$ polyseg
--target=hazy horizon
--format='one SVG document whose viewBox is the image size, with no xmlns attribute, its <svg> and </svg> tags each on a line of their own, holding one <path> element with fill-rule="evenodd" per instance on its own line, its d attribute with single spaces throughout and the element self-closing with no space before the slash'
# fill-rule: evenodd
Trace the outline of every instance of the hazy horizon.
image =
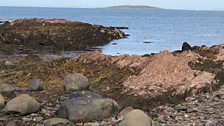
<svg viewBox="0 0 224 126">
<path fill-rule="evenodd" d="M 216 2 L 215 2 L 211 0 L 196 0 L 198 1 L 192 0 L 185 1 L 183 0 L 170 0 L 166 1 L 162 0 L 148 0 L 150 1 L 141 0 L 135 1 L 137 0 L 122 0 L 124 1 L 116 0 L 103 0 L 94 0 L 96 1 L 90 0 L 66 0 L 62 1 L 58 0 L 19 0 L 21 1 L 10 0 L 4 1 L 6 0 L 0 0 L 1 4 L 0 6 L 15 7 L 46 7 L 65 8 L 99 8 L 112 6 L 129 5 L 136 5 L 153 6 L 166 9 L 170 9 L 187 10 L 224 10 L 224 1 L 222 0 L 216 0 Z"/>
</svg>

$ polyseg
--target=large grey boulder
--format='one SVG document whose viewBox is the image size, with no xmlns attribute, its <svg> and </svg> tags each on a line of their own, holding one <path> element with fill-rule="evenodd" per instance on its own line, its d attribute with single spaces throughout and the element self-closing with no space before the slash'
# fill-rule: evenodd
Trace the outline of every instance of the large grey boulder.
<svg viewBox="0 0 224 126">
<path fill-rule="evenodd" d="M 74 124 L 68 120 L 67 119 L 59 118 L 52 118 L 44 121 L 44 126 L 75 126 L 75 124 Z"/>
<path fill-rule="evenodd" d="M 7 103 L 4 109 L 5 111 L 9 113 L 10 112 L 14 112 L 19 113 L 23 115 L 24 115 L 37 112 L 38 110 L 39 112 L 40 107 L 39 103 L 33 98 L 30 96 L 26 94 L 21 94 L 23 95 L 20 95 L 14 98 Z"/>
<path fill-rule="evenodd" d="M 0 93 L 4 96 L 11 97 L 14 91 L 15 91 L 15 87 L 11 86 L 13 85 L 3 83 L 1 84 L 0 85 Z"/>
<path fill-rule="evenodd" d="M 79 122 L 88 122 L 94 120 L 101 120 L 110 117 L 118 112 L 118 105 L 114 100 L 107 98 L 72 98 L 74 99 L 70 99 L 63 102 L 61 106 L 56 113 L 59 117 L 69 119 L 70 121 Z"/>
<path fill-rule="evenodd" d="M 4 98 L 0 93 L 0 109 L 4 108 L 5 104 L 5 102 Z"/>
<path fill-rule="evenodd" d="M 83 90 L 87 89 L 90 85 L 88 78 L 81 74 L 75 73 L 77 74 L 69 74 L 65 76 L 64 81 L 64 88 L 66 92 L 70 92 Z"/>
<path fill-rule="evenodd" d="M 33 79 L 29 81 L 28 85 L 28 89 L 32 91 L 40 91 L 44 89 L 43 86 L 43 84 L 41 80 L 39 79 Z"/>
<path fill-rule="evenodd" d="M 136 109 L 134 110 L 133 110 L 123 115 L 123 120 L 117 125 L 120 126 L 152 126 L 152 122 L 151 118 L 142 111 L 140 110 Z"/>
</svg>

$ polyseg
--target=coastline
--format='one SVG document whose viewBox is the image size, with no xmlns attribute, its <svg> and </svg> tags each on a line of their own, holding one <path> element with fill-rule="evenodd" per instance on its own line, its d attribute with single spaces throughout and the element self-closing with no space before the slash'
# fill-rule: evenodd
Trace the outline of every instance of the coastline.
<svg viewBox="0 0 224 126">
<path fill-rule="evenodd" d="M 92 51 L 77 57 L 68 57 L 40 56 L 31 54 L 23 56 L 4 55 L 0 55 L 0 85 L 8 84 L 16 88 L 9 96 L 4 96 L 7 102 L 18 95 L 26 93 L 36 99 L 41 105 L 40 111 L 32 115 L 32 114 L 18 116 L 11 113 L 0 113 L 1 118 L 8 118 L 5 120 L 0 120 L 0 124 L 6 124 L 10 120 L 16 120 L 17 123 L 23 125 L 30 125 L 43 124 L 45 120 L 56 116 L 56 110 L 61 110 L 58 106 L 63 105 L 64 101 L 69 100 L 70 93 L 66 92 L 64 86 L 66 75 L 80 73 L 90 80 L 90 87 L 81 91 L 86 92 L 94 92 L 105 98 L 110 98 L 116 101 L 120 108 L 119 112 L 124 108 L 131 106 L 134 108 L 143 110 L 154 122 L 155 126 L 165 125 L 172 126 L 190 125 L 194 122 L 201 125 L 207 124 L 206 118 L 213 121 L 214 125 L 223 124 L 222 119 L 223 115 L 224 85 L 223 75 L 224 71 L 224 44 L 216 45 L 211 47 L 201 46 L 190 47 L 185 45 L 182 50 L 172 52 L 164 51 L 154 54 L 148 54 L 140 56 L 136 55 L 125 55 L 115 56 L 105 55 L 97 51 Z M 4 44 L 9 44 L 6 42 L 21 42 L 10 37 L 19 31 L 16 35 L 20 35 L 24 31 L 24 27 L 33 31 L 32 27 L 45 28 L 44 31 L 48 31 L 49 26 L 53 24 L 54 28 L 63 25 L 73 26 L 70 21 L 62 20 L 53 20 L 34 19 L 30 20 L 18 20 L 13 23 L 4 26 L 6 29 L 21 28 L 22 30 L 12 32 L 8 31 L 7 35 L 2 30 L 3 37 L 0 37 Z M 121 31 L 115 32 L 116 27 L 93 26 L 89 24 L 78 23 L 74 30 L 84 29 L 84 32 L 80 32 L 80 37 L 87 33 L 89 28 L 93 28 L 95 32 L 91 32 L 87 39 L 91 39 L 93 33 L 95 38 L 102 37 L 102 33 L 106 35 L 106 44 L 113 39 L 123 38 L 126 35 Z M 91 124 L 96 122 L 100 124 L 111 125 L 118 123 L 121 120 L 116 120 L 116 115 L 109 118 L 105 118 L 102 120 L 95 120 L 80 122 L 84 124 Z M 28 89 L 28 82 L 33 79 L 40 79 L 43 83 L 43 91 L 33 91 Z M 31 33 L 35 39 L 30 39 L 36 43 L 42 36 L 36 37 L 33 35 L 40 35 Z M 8 48 L 3 48 L 10 52 L 13 45 Z M 29 36 L 17 37 L 22 39 L 31 37 Z M 55 32 L 61 34 L 68 33 L 64 32 Z M 40 116 L 41 120 L 35 122 Z M 101 41 L 105 44 L 105 38 Z M 120 32 L 124 36 L 119 36 Z M 21 47 L 26 48 L 26 44 Z M 63 43 L 67 40 L 62 39 Z M 83 48 L 79 50 L 84 50 L 87 48 Z M 71 93 L 76 93 L 79 91 L 75 91 Z M 84 98 L 79 96 L 79 93 L 78 98 Z M 42 47 L 36 49 L 42 49 Z M 77 125 L 81 124 L 77 122 Z M 106 121 L 110 124 L 105 123 Z"/>
</svg>

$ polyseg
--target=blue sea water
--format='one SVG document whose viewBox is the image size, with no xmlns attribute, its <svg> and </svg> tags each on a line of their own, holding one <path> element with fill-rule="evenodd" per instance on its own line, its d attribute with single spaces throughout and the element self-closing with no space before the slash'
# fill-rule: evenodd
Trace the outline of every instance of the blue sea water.
<svg viewBox="0 0 224 126">
<path fill-rule="evenodd" d="M 107 45 L 103 46 L 102 49 L 103 53 L 108 54 L 114 55 L 121 54 L 144 54 L 155 53 L 164 50 L 174 51 L 175 50 L 181 49 L 182 43 L 185 41 L 189 42 L 192 45 L 206 45 L 210 46 L 224 42 L 224 12 L 220 11 L 192 11 L 170 10 L 124 10 L 102 9 L 85 9 L 63 8 L 45 8 L 11 7 L 0 7 L 0 18 L 5 18 L 14 20 L 20 18 L 64 18 L 69 20 L 85 22 L 93 24 L 98 24 L 108 26 L 125 26 L 130 28 L 123 31 L 131 36 L 125 39 L 116 40 Z"/>
</svg>

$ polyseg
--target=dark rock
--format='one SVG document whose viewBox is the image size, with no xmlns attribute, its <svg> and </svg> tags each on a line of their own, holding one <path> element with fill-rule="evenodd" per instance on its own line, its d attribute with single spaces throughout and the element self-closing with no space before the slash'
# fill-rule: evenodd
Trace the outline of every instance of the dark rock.
<svg viewBox="0 0 224 126">
<path fill-rule="evenodd" d="M 64 88 L 66 92 L 70 92 L 83 90 L 87 89 L 90 85 L 90 83 L 88 79 L 88 78 L 81 74 L 75 73 L 77 74 L 67 74 L 69 75 L 65 76 L 64 81 Z"/>
<path fill-rule="evenodd" d="M 192 47 L 186 42 L 184 42 L 182 46 L 182 51 L 187 51 L 192 49 Z"/>
<path fill-rule="evenodd" d="M 142 43 L 148 44 L 153 43 L 155 42 L 146 42 L 148 41 Z"/>
<path fill-rule="evenodd" d="M 69 95 L 69 99 L 76 98 L 102 98 L 102 96 L 94 92 L 88 91 L 76 91 L 78 92 L 74 92 Z"/>
<path fill-rule="evenodd" d="M 43 84 L 41 80 L 37 79 L 32 79 L 34 80 L 30 80 L 28 84 L 28 89 L 34 91 L 40 91 L 44 89 L 43 86 Z"/>
<path fill-rule="evenodd" d="M 114 100 L 107 98 L 75 98 L 64 101 L 63 103 L 56 113 L 57 116 L 62 118 L 66 118 L 70 120 L 70 121 L 79 122 L 88 122 L 94 120 L 101 120 L 109 117 L 117 113 L 118 109 L 118 105 Z"/>
</svg>

